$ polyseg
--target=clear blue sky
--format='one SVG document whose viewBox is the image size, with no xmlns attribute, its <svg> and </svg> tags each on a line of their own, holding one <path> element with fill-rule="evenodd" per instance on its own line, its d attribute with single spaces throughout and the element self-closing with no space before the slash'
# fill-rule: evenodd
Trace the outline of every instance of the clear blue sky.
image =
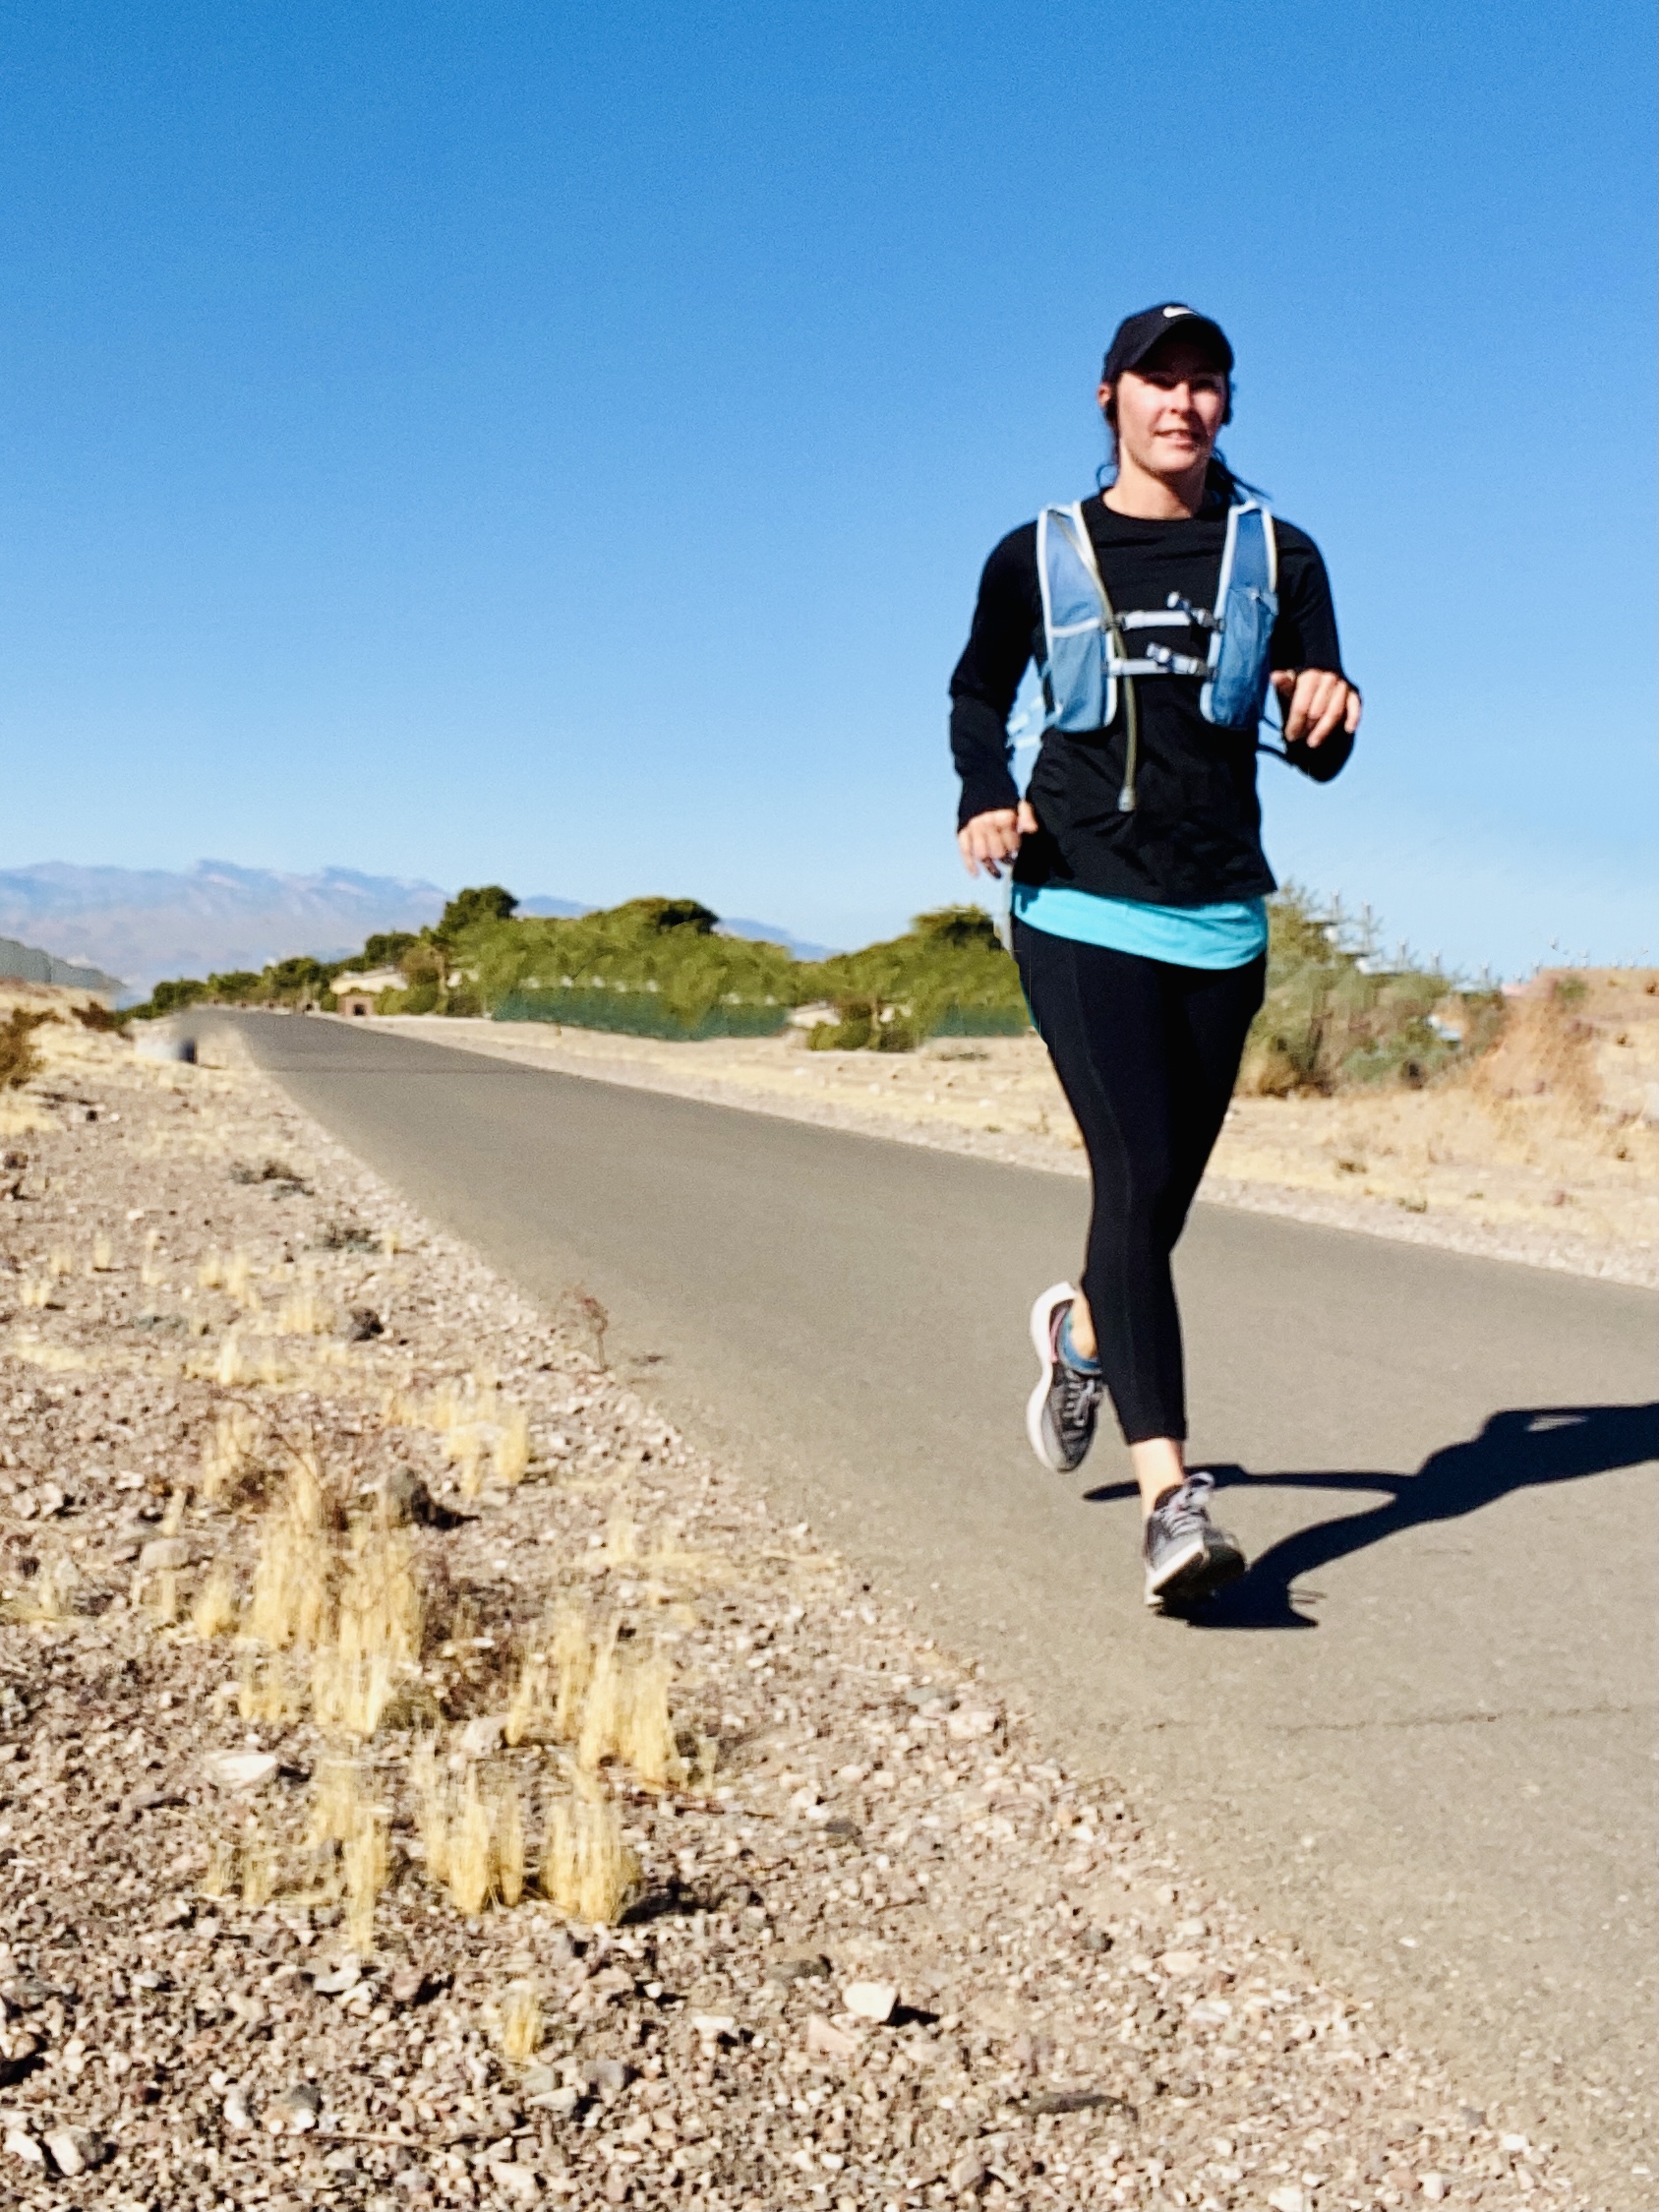
<svg viewBox="0 0 1659 2212">
<path fill-rule="evenodd" d="M 943 697 L 985 552 L 1043 500 L 1087 491 L 1102 448 L 1091 395 L 1103 342 L 1122 311 L 1182 296 L 1222 320 L 1240 356 L 1231 458 L 1324 545 L 1368 723 L 1353 769 L 1321 792 L 1265 763 L 1270 853 L 1281 872 L 1378 909 L 1390 932 L 1472 967 L 1659 950 L 1648 903 L 1653 867 L 1653 29 L 1646 5 L 1117 4 L 727 5 L 86 4 L 39 0 L 1 23 L 0 746 L 5 794 L 0 863 L 344 865 L 601 900 L 679 890 L 835 942 L 859 942 L 958 890 Z"/>
</svg>

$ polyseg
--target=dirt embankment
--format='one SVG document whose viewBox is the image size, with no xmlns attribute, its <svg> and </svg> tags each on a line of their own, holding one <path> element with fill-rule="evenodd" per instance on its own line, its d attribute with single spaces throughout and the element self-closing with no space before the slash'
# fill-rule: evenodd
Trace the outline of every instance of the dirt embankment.
<svg viewBox="0 0 1659 2212">
<path fill-rule="evenodd" d="M 1636 1284 L 1659 1282 L 1659 974 L 1615 970 L 1541 977 L 1513 1001 L 1504 1038 L 1490 1053 L 1426 1089 L 1351 1090 L 1333 1097 L 1238 1098 L 1213 1161 L 1204 1195 L 1215 1201 Z M 1085 1172 L 1077 1130 L 1037 1040 L 936 1041 L 913 1055 L 807 1051 L 800 1030 L 777 1040 L 676 1045 L 584 1031 L 433 1017 L 383 1025 L 527 1062 L 1066 1171 Z"/>
<path fill-rule="evenodd" d="M 10 1195 L 0 1210 L 0 1843 L 8 1894 L 0 1955 L 0 2154 L 15 2202 L 43 2207 L 629 2204 L 641 2207 L 1104 2206 L 1324 2207 L 1590 2201 L 1564 2180 L 1530 2114 L 1470 2109 L 1450 2080 L 1187 1870 L 1105 1776 L 1067 1773 L 972 1667 L 916 1633 L 899 1598 L 871 1587 L 690 1447 L 604 1358 L 604 1315 L 578 1291 L 550 1319 L 413 1215 L 244 1066 L 147 1066 L 116 1041 L 49 1030 L 45 1075 L 0 1104 Z"/>
</svg>

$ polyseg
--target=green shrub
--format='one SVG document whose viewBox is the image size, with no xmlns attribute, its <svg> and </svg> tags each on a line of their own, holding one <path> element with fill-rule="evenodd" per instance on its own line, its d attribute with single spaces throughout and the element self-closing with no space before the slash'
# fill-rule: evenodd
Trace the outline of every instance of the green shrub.
<svg viewBox="0 0 1659 2212">
<path fill-rule="evenodd" d="M 1266 999 L 1246 1044 L 1239 1088 L 1259 1096 L 1323 1095 L 1355 1086 L 1420 1087 L 1489 1046 L 1503 1026 L 1505 1001 L 1497 991 L 1460 991 L 1440 968 L 1414 966 L 1404 954 L 1392 969 L 1381 964 L 1370 921 L 1350 922 L 1338 909 L 1319 914 L 1305 894 L 1291 886 L 1270 903 L 1270 945 Z M 1437 1025 L 1437 1011 L 1454 1001 L 1460 1020 Z"/>
<path fill-rule="evenodd" d="M 790 1006 L 801 1001 L 803 968 L 777 944 L 718 935 L 714 912 L 694 900 L 646 897 L 585 917 L 488 920 L 469 927 L 456 943 L 453 957 L 486 1008 L 502 1019 L 540 1019 L 672 1038 L 766 1034 L 782 1026 Z"/>
<path fill-rule="evenodd" d="M 951 906 L 917 916 L 906 935 L 817 963 L 802 973 L 802 996 L 826 998 L 836 1008 L 837 1022 L 818 1025 L 808 1040 L 819 1048 L 909 1050 L 934 1036 L 1022 1035 L 1031 1027 L 1014 963 L 1001 944 L 990 918 L 978 906 Z"/>
<path fill-rule="evenodd" d="M 32 1041 L 32 1032 L 44 1024 L 59 1019 L 53 1011 L 15 1007 L 0 1028 L 0 1089 L 21 1087 L 39 1071 L 40 1061 Z"/>
</svg>

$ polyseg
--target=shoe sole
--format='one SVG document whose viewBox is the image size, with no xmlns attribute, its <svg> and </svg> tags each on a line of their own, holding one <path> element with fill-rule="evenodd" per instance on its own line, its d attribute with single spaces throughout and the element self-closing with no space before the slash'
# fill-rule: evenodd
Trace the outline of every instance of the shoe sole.
<svg viewBox="0 0 1659 2212">
<path fill-rule="evenodd" d="M 1188 1611 L 1202 1604 L 1246 1572 L 1247 1560 L 1234 1544 L 1221 1540 L 1214 1530 L 1210 1536 L 1196 1536 L 1190 1547 L 1162 1569 L 1155 1586 L 1149 1571 L 1146 1587 L 1146 1604 L 1152 1609 L 1163 1611 Z"/>
<path fill-rule="evenodd" d="M 1076 1296 L 1071 1285 L 1063 1283 L 1050 1287 L 1036 1300 L 1031 1311 L 1030 1334 L 1040 1367 L 1039 1378 L 1027 1403 L 1026 1427 L 1029 1443 L 1039 1463 L 1052 1473 L 1066 1473 L 1076 1470 L 1052 1457 L 1042 1431 L 1042 1417 L 1055 1370 L 1053 1316 L 1055 1306 Z"/>
</svg>

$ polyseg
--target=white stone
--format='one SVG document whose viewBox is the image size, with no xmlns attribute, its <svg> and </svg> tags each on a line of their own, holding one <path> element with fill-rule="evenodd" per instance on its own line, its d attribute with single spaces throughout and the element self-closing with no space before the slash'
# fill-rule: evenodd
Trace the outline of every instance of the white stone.
<svg viewBox="0 0 1659 2212">
<path fill-rule="evenodd" d="M 491 2163 L 490 2178 L 501 2192 L 519 2203 L 532 2203 L 540 2193 L 539 2178 L 531 2168 L 514 2164 Z"/>
<path fill-rule="evenodd" d="M 477 1715 L 466 1723 L 461 1732 L 457 1747 L 462 1757 L 469 1761 L 479 1761 L 494 1755 L 502 1746 L 505 1722 L 504 1715 Z"/>
<path fill-rule="evenodd" d="M 1439 2202 L 1444 2200 L 1448 2192 L 1448 2183 L 1446 2178 L 1437 2172 L 1431 2172 L 1421 2176 L 1419 2184 L 1423 2197 L 1432 2202 Z"/>
<path fill-rule="evenodd" d="M 953 1740 L 968 1741 L 988 1737 L 994 1732 L 998 1722 L 998 1714 L 993 1710 L 978 1708 L 965 1708 L 952 1712 L 947 1718 L 947 1733 Z"/>
<path fill-rule="evenodd" d="M 735 2016 L 709 2013 L 695 2013 L 690 2016 L 690 2023 L 696 2033 L 705 2040 L 714 2041 L 731 2037 L 735 2034 L 737 2023 Z"/>
<path fill-rule="evenodd" d="M 854 1982 L 843 1989 L 844 2007 L 854 2015 L 881 2025 L 890 2019 L 899 2000 L 899 1990 L 893 1985 L 871 1982 Z"/>
<path fill-rule="evenodd" d="M 1311 2212 L 1310 2200 L 1300 2185 L 1288 2184 L 1272 2191 L 1267 2200 L 1273 2212 Z"/>
<path fill-rule="evenodd" d="M 44 2169 L 46 2163 L 45 2154 L 39 2143 L 21 2128 L 13 2128 L 6 2133 L 4 2140 L 4 2150 L 25 2164 Z"/>
<path fill-rule="evenodd" d="M 203 1762 L 208 1779 L 220 1788 L 246 1790 L 261 1787 L 276 1773 L 278 1762 L 274 1755 L 258 1752 L 228 1753 L 209 1753 Z"/>
<path fill-rule="evenodd" d="M 44 2136 L 44 2143 L 60 2173 L 71 2177 L 79 2175 L 94 2162 L 96 2154 L 96 2140 L 88 2130 L 63 2125 Z"/>
<path fill-rule="evenodd" d="M 139 1555 L 138 1566 L 141 1574 L 179 1570 L 191 1565 L 192 1547 L 189 1539 L 181 1536 L 166 1536 L 149 1540 L 143 1545 Z"/>
<path fill-rule="evenodd" d="M 845 2060 L 856 2056 L 859 2046 L 853 2036 L 838 2028 L 821 2015 L 814 2015 L 808 2020 L 805 2032 L 805 2045 L 808 2052 L 818 2056 Z"/>
<path fill-rule="evenodd" d="M 1207 1962 L 1201 1953 L 1186 1950 L 1174 1949 L 1162 1954 L 1159 1964 L 1163 1972 L 1177 1978 L 1192 1976 L 1205 1970 Z"/>
</svg>

